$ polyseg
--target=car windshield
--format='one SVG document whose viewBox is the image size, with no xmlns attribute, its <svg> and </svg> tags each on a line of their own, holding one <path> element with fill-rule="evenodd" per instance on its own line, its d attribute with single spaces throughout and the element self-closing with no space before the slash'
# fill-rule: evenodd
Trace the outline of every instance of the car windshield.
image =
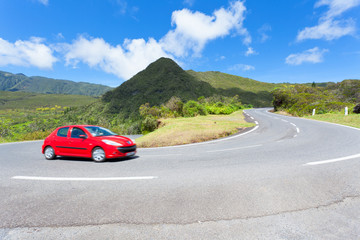
<svg viewBox="0 0 360 240">
<path fill-rule="evenodd" d="M 115 133 L 114 133 L 111 131 L 105 128 L 94 126 L 87 126 L 89 127 L 85 127 L 94 137 L 103 136 L 110 136 L 119 135 Z"/>
</svg>

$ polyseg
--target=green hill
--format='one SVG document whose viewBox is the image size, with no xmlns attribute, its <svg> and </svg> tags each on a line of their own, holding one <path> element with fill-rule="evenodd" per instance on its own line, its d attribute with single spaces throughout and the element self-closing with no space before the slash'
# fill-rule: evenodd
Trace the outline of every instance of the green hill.
<svg viewBox="0 0 360 240">
<path fill-rule="evenodd" d="M 199 73 L 192 71 L 185 71 L 172 60 L 167 58 L 160 58 L 145 69 L 115 89 L 104 94 L 102 101 L 107 104 L 108 112 L 113 114 L 120 113 L 127 117 L 133 114 L 138 115 L 138 110 L 141 104 L 148 103 L 151 105 L 160 105 L 166 102 L 173 96 L 180 97 L 183 101 L 194 100 L 201 96 L 207 97 L 212 95 L 233 96 L 238 95 L 242 103 L 247 104 L 251 104 L 257 107 L 271 106 L 272 97 L 270 91 L 274 89 L 276 85 L 256 81 L 218 72 L 211 72 Z"/>
<path fill-rule="evenodd" d="M 250 91 L 248 92 L 258 93 L 263 91 L 267 91 L 269 92 L 273 90 L 278 84 L 268 83 L 262 82 L 251 79 L 215 71 L 200 72 L 196 72 L 192 70 L 188 70 L 187 72 L 199 80 L 206 82 L 210 84 L 215 88 L 227 89 L 238 88 L 244 91 Z"/>
<path fill-rule="evenodd" d="M 76 82 L 65 80 L 59 80 L 55 79 L 36 76 L 28 77 L 23 74 L 14 74 L 6 72 L 0 71 L 0 91 L 9 91 L 16 92 L 16 91 L 37 93 L 56 94 L 71 94 L 78 95 L 99 96 L 108 91 L 112 89 L 112 88 L 104 85 L 87 83 L 83 82 Z"/>
<path fill-rule="evenodd" d="M 161 58 L 152 63 L 144 70 L 140 72 L 130 79 L 115 89 L 104 94 L 103 101 L 109 104 L 109 113 L 118 113 L 120 112 L 127 116 L 133 114 L 138 115 L 139 106 L 145 103 L 150 103 L 150 105 L 160 105 L 168 101 L 173 96 L 178 96 L 184 101 L 192 99 L 196 99 L 201 96 L 210 96 L 216 93 L 215 89 L 210 84 L 200 81 L 199 81 L 179 67 L 173 60 L 165 58 Z"/>
<path fill-rule="evenodd" d="M 200 72 L 196 72 L 192 70 L 188 70 L 187 72 L 198 80 L 209 83 L 212 87 L 216 88 L 219 95 L 230 96 L 238 95 L 242 103 L 246 104 L 250 104 L 256 107 L 266 107 L 271 106 L 272 96 L 271 91 L 280 85 L 279 84 L 267 83 L 258 81 L 251 79 L 233 75 L 228 74 L 216 71 Z"/>
</svg>

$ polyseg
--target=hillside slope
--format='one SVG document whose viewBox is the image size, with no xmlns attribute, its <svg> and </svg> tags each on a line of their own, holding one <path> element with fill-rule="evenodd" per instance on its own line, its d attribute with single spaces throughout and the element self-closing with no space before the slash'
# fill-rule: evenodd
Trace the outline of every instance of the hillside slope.
<svg viewBox="0 0 360 240">
<path fill-rule="evenodd" d="M 180 97 L 183 101 L 194 100 L 201 96 L 207 97 L 212 95 L 233 96 L 238 95 L 242 103 L 247 104 L 251 104 L 257 107 L 271 106 L 272 97 L 270 91 L 276 86 L 273 84 L 262 83 L 250 79 L 238 80 L 243 78 L 215 72 L 206 82 L 203 73 L 197 73 L 193 71 L 185 71 L 172 60 L 167 58 L 161 58 L 152 63 L 145 69 L 115 89 L 104 94 L 102 101 L 107 104 L 108 112 L 113 114 L 122 113 L 126 118 L 132 114 L 136 114 L 141 104 L 148 103 L 151 105 L 160 105 L 166 102 L 173 96 Z M 223 76 L 231 76 L 226 79 L 227 86 L 222 89 L 220 85 L 224 83 L 223 78 L 220 78 L 216 75 Z"/>
<path fill-rule="evenodd" d="M 279 84 L 267 83 L 258 81 L 251 79 L 215 71 L 200 72 L 196 72 L 192 70 L 188 70 L 187 72 L 198 80 L 209 83 L 212 87 L 216 88 L 218 93 L 225 96 L 231 96 L 238 95 L 243 103 L 247 104 L 251 104 L 256 107 L 264 107 L 271 106 L 272 96 L 271 91 L 280 86 Z"/>
<path fill-rule="evenodd" d="M 14 74 L 6 72 L 0 71 L 0 91 L 10 91 L 14 92 L 18 91 L 27 92 L 37 93 L 56 94 L 69 94 L 78 95 L 99 96 L 112 89 L 112 88 L 104 85 L 87 83 L 83 82 L 75 82 L 67 80 L 60 80 L 49 78 L 35 76 L 33 77 L 28 77 L 23 74 Z"/>
<path fill-rule="evenodd" d="M 200 72 L 196 72 L 192 70 L 186 71 L 197 79 L 208 83 L 215 88 L 229 89 L 234 88 L 238 88 L 243 90 L 252 92 L 257 93 L 262 91 L 266 91 L 271 92 L 278 84 L 268 83 L 262 82 L 251 79 L 238 76 L 215 71 Z"/>
<path fill-rule="evenodd" d="M 160 105 L 166 102 L 173 96 L 178 96 L 184 101 L 192 99 L 196 99 L 201 96 L 210 96 L 216 93 L 215 89 L 209 84 L 195 79 L 194 77 L 187 73 L 172 60 L 165 58 L 161 58 L 152 63 L 144 70 L 140 72 L 130 79 L 115 89 L 104 94 L 103 99 L 104 102 L 109 103 L 109 113 L 116 113 L 121 112 L 127 116 L 135 112 L 138 114 L 138 110 L 141 104 L 148 103 L 151 105 Z"/>
</svg>

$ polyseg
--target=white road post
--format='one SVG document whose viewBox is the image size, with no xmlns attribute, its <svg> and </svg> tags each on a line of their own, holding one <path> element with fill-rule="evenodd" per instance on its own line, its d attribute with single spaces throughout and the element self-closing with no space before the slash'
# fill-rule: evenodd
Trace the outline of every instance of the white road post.
<svg viewBox="0 0 360 240">
<path fill-rule="evenodd" d="M 312 116 L 314 116 L 316 111 L 317 110 L 313 109 Z"/>
<path fill-rule="evenodd" d="M 345 116 L 349 115 L 348 114 L 348 107 L 345 107 Z"/>
</svg>

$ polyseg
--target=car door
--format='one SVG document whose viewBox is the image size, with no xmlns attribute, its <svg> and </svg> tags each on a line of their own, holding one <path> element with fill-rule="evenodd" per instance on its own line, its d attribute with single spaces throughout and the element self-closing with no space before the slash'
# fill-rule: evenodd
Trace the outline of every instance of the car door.
<svg viewBox="0 0 360 240">
<path fill-rule="evenodd" d="M 77 127 L 72 127 L 70 134 L 70 136 L 68 139 L 68 144 L 69 142 L 68 149 L 69 153 L 73 156 L 86 157 L 88 157 L 89 153 L 89 140 L 86 138 L 88 137 L 86 133 L 81 128 Z"/>
<path fill-rule="evenodd" d="M 64 155 L 68 154 L 68 141 L 69 127 L 61 127 L 63 128 L 59 128 L 54 138 L 54 142 L 53 146 L 55 150 L 56 155 Z"/>
</svg>

